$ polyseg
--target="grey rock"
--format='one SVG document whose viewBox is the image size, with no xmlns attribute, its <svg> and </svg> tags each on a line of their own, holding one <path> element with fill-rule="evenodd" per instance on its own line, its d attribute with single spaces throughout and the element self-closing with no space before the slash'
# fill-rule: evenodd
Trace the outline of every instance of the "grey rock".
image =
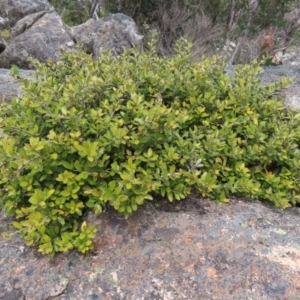
<svg viewBox="0 0 300 300">
<path fill-rule="evenodd" d="M 9 20 L 10 19 L 1 17 L 1 14 L 0 16 L 0 31 L 5 30 L 3 29 L 8 29 L 10 27 L 9 24 Z"/>
<path fill-rule="evenodd" d="M 77 26 L 69 27 L 69 31 L 73 40 L 78 44 L 80 44 L 85 48 L 88 53 L 92 53 L 93 51 L 93 40 L 94 36 L 92 30 L 93 32 L 93 29 L 96 25 L 96 20 L 94 19 L 90 19 L 84 23 Z"/>
<path fill-rule="evenodd" d="M 90 19 L 85 23 L 78 26 L 70 27 L 70 33 L 74 41 L 84 46 L 88 53 L 92 53 L 94 58 L 98 59 L 101 53 L 104 49 L 108 49 L 115 55 L 119 55 L 125 50 L 138 45 L 142 45 L 143 36 L 139 34 L 135 23 L 132 18 L 121 13 L 112 14 L 98 20 Z"/>
<path fill-rule="evenodd" d="M 269 83 L 279 81 L 283 77 L 292 78 L 293 82 L 289 86 L 288 88 L 283 90 L 280 94 L 284 99 L 284 104 L 287 109 L 294 109 L 300 111 L 300 66 L 294 65 L 281 65 L 279 66 L 273 66 L 264 67 L 263 72 L 261 75 L 262 81 L 265 83 Z"/>
<path fill-rule="evenodd" d="M 22 95 L 22 91 L 17 79 L 13 78 L 10 74 L 10 70 L 8 69 L 0 69 L 0 100 L 3 100 L 8 101 L 15 97 L 19 97 Z M 24 70 L 20 70 L 19 77 L 24 78 L 32 78 L 32 75 L 34 71 Z"/>
<path fill-rule="evenodd" d="M 8 19 L 12 27 L 10 40 L 7 46 L 4 41 L 0 40 L 0 68 L 10 68 L 12 64 L 16 65 L 22 69 L 33 69 L 33 65 L 29 60 L 30 56 L 42 62 L 45 62 L 50 59 L 54 61 L 59 61 L 61 50 L 75 50 L 75 43 L 82 45 L 88 53 L 92 53 L 95 59 L 98 59 L 101 52 L 105 49 L 109 49 L 113 54 L 118 55 L 125 49 L 138 45 L 142 45 L 143 36 L 139 34 L 135 23 L 133 19 L 123 14 L 113 14 L 98 20 L 90 19 L 86 23 L 70 28 L 64 24 L 60 16 L 55 12 L 53 7 L 45 0 L 3 0 L 0 4 L 0 24 L 4 24 Z"/>
<path fill-rule="evenodd" d="M 18 36 L 23 33 L 31 27 L 40 19 L 46 14 L 46 11 L 42 11 L 37 13 L 31 14 L 19 20 L 13 28 L 11 34 L 11 38 L 17 37 Z"/>
<path fill-rule="evenodd" d="M 2 20 L 6 20 L 6 28 L 8 24 L 12 27 L 16 24 L 15 23 L 24 17 L 31 14 L 42 11 L 53 11 L 54 9 L 52 5 L 46 0 L 1 0 L 0 3 L 0 15 Z"/>
<path fill-rule="evenodd" d="M 299 49 L 297 50 L 299 51 L 290 51 L 284 54 L 281 53 L 283 52 L 279 52 L 277 56 L 284 65 L 299 66 L 300 66 Z"/>
<path fill-rule="evenodd" d="M 227 204 L 203 199 L 196 192 L 184 200 L 171 203 L 156 199 L 150 202 L 145 202 L 129 219 L 122 218 L 111 208 L 97 216 L 88 210 L 82 219 L 88 224 L 96 227 L 98 231 L 93 242 L 94 248 L 92 252 L 82 255 L 75 251 L 60 254 L 53 258 L 37 254 L 36 247 L 27 247 L 17 234 L 8 240 L 0 239 L 0 299 L 18 299 L 17 296 L 24 294 L 24 299 L 112 299 L 153 300 L 157 299 L 174 300 L 252 300 L 299 299 L 300 283 L 300 246 L 299 242 L 300 230 L 300 208 L 278 209 L 266 203 L 235 198 Z M 11 219 L 0 212 L 0 233 L 8 230 Z M 14 288 L 22 289 L 19 293 L 11 294 Z M 273 234 L 279 229 L 286 234 Z"/>
<path fill-rule="evenodd" d="M 288 284 L 283 278 L 277 281 L 269 282 L 265 287 L 265 291 L 267 295 L 276 298 L 276 296 L 285 296 L 288 289 Z"/>
<path fill-rule="evenodd" d="M 23 300 L 25 297 L 23 293 L 21 288 L 17 288 L 19 289 L 13 289 L 10 291 L 5 293 L 1 298 L 3 300 L 12 300 L 10 299 L 19 300 Z"/>
<path fill-rule="evenodd" d="M 33 69 L 32 63 L 28 60 L 31 56 L 41 62 L 45 62 L 50 59 L 56 61 L 59 59 L 61 51 L 64 50 L 74 49 L 74 42 L 70 37 L 65 26 L 64 25 L 60 16 L 54 11 L 50 12 L 44 11 L 29 15 L 17 22 L 12 31 L 12 40 L 5 50 L 5 51 L 0 54 L 0 67 L 5 68 L 10 68 L 12 64 L 14 64 L 23 69 Z"/>
</svg>

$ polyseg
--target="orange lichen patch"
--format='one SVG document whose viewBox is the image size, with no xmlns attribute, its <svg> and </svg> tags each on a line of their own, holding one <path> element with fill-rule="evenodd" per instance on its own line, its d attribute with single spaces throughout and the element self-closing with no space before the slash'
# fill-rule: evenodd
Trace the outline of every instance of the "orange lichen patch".
<svg viewBox="0 0 300 300">
<path fill-rule="evenodd" d="M 194 245 L 199 249 L 203 249 L 203 244 L 199 242 Z"/>
<path fill-rule="evenodd" d="M 17 273 L 19 273 L 27 268 L 26 267 L 25 265 L 22 265 L 20 266 L 14 269 L 16 270 L 13 270 Z"/>
<path fill-rule="evenodd" d="M 217 277 L 217 270 L 214 268 L 211 267 L 207 269 L 207 275 L 210 279 L 211 278 Z"/>
</svg>

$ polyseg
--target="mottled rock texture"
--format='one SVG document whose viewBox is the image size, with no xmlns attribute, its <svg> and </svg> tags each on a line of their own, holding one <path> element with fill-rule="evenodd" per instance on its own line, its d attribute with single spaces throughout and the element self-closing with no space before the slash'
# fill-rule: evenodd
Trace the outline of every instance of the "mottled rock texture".
<svg viewBox="0 0 300 300">
<path fill-rule="evenodd" d="M 24 17 L 31 14 L 42 11 L 53 11 L 54 9 L 52 5 L 46 0 L 1 0 L 0 3 L 0 17 L 7 20 L 6 22 L 12 27 L 16 24 L 15 23 Z"/>
<path fill-rule="evenodd" d="M 79 254 L 75 251 L 57 255 L 54 259 L 38 254 L 35 248 L 28 248 L 18 236 L 14 236 L 12 240 L 0 240 L 0 299 L 24 299 L 29 300 L 48 299 L 69 300 L 73 299 L 134 300 L 260 300 L 298 300 L 300 295 L 300 208 L 292 208 L 284 210 L 260 202 L 234 199 L 228 204 L 219 204 L 203 199 L 195 193 L 186 199 L 175 203 L 158 200 L 146 203 L 126 221 L 111 209 L 97 216 L 88 212 L 84 218 L 87 222 L 96 226 L 98 230 L 94 243 L 94 251 L 85 255 Z M 9 219 L 0 214 L 0 233 L 6 229 Z"/>
<path fill-rule="evenodd" d="M 45 62 L 50 59 L 55 61 L 59 59 L 62 50 L 73 49 L 75 44 L 68 34 L 60 17 L 55 11 L 48 12 L 43 11 L 37 13 L 31 14 L 23 18 L 17 22 L 12 31 L 11 41 L 4 51 L 0 55 L 0 66 L 3 68 L 9 68 L 13 64 L 23 69 L 33 69 L 32 63 L 29 60 L 30 56 L 42 62 Z"/>
<path fill-rule="evenodd" d="M 113 54 L 118 55 L 125 49 L 127 49 L 137 45 L 142 45 L 143 36 L 139 34 L 134 20 L 130 17 L 120 13 L 109 15 L 99 20 L 90 19 L 85 23 L 78 26 L 71 27 L 71 35 L 74 40 L 85 47 L 89 53 L 92 53 L 95 59 L 98 59 L 101 52 L 105 49 L 109 49 Z"/>
<path fill-rule="evenodd" d="M 0 6 L 0 29 L 11 29 L 11 35 L 7 46 L 1 39 L 0 42 L 0 68 L 10 68 L 13 64 L 23 69 L 32 69 L 33 67 L 28 57 L 32 57 L 42 62 L 46 62 L 49 59 L 57 61 L 62 51 L 75 49 L 75 43 L 81 44 L 88 53 L 92 53 L 95 59 L 98 59 L 100 54 L 104 49 L 108 49 L 114 54 L 119 54 L 125 49 L 138 45 L 142 45 L 143 36 L 139 34 L 134 20 L 130 17 L 120 13 L 110 15 L 98 20 L 90 19 L 83 24 L 70 28 L 65 25 L 59 15 L 55 12 L 53 7 L 45 0 L 1 0 Z"/>
</svg>

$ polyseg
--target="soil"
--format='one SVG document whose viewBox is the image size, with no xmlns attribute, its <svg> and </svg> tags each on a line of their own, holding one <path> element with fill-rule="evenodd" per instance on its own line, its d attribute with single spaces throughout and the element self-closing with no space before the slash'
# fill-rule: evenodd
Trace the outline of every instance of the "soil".
<svg viewBox="0 0 300 300">
<path fill-rule="evenodd" d="M 193 194 L 185 200 L 171 204 L 162 199 L 147 203 L 127 220 L 121 217 L 114 210 L 108 210 L 99 215 L 87 212 L 84 218 L 89 223 L 95 225 L 98 231 L 94 243 L 94 251 L 84 255 L 74 251 L 57 255 L 53 258 L 39 254 L 34 247 L 29 249 L 17 235 L 10 240 L 0 239 L 0 300 L 70 299 L 137 300 L 172 300 L 189 299 L 202 300 L 217 299 L 228 300 L 235 299 L 240 300 L 277 299 L 300 300 L 300 208 L 279 209 L 270 204 L 242 199 L 233 199 L 227 204 L 220 204 L 203 199 L 198 194 Z M 0 219 L 0 232 L 7 231 L 10 219 L 1 214 Z"/>
</svg>

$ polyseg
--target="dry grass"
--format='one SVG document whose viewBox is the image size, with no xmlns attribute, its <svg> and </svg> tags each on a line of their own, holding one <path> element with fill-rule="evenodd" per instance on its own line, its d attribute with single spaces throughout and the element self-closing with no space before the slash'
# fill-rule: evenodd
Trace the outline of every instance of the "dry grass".
<svg viewBox="0 0 300 300">
<path fill-rule="evenodd" d="M 226 38 L 228 43 L 232 42 L 237 45 L 240 39 L 234 29 L 232 32 L 228 32 L 225 24 L 213 24 L 210 18 L 203 13 L 201 9 L 201 3 L 192 9 L 193 13 L 185 6 L 180 6 L 177 1 L 170 1 L 166 0 L 160 2 L 157 9 L 154 13 L 158 23 L 154 24 L 158 34 L 158 42 L 157 49 L 159 54 L 168 56 L 174 54 L 173 48 L 176 40 L 183 36 L 189 39 L 193 43 L 194 47 L 193 59 L 196 61 L 200 60 L 203 54 L 209 56 L 216 54 L 230 61 L 231 56 L 234 52 L 234 48 L 226 49 Z M 300 26 L 300 5 L 293 9 L 291 13 L 286 15 L 288 22 L 288 26 L 280 31 L 275 31 L 272 37 L 268 36 L 271 28 L 264 29 L 255 37 L 246 35 L 239 50 L 235 55 L 233 60 L 233 64 L 244 63 L 250 63 L 264 54 L 268 54 L 274 57 L 275 53 L 282 52 L 291 45 L 300 45 L 300 34 L 296 34 Z M 232 28 L 236 28 L 235 24 L 231 24 Z M 266 47 L 266 41 L 268 41 L 268 45 Z"/>
<path fill-rule="evenodd" d="M 191 41 L 194 46 L 193 60 L 199 60 L 203 54 L 210 55 L 216 52 L 217 46 L 214 42 L 217 41 L 222 40 L 222 36 L 224 32 L 220 26 L 212 26 L 212 23 L 208 17 L 201 13 L 200 9 L 194 9 L 194 13 L 189 12 L 186 7 L 182 7 L 175 1 L 161 1 L 156 12 L 157 22 L 158 41 L 157 48 L 159 54 L 168 56 L 174 54 L 174 49 L 173 51 L 174 44 L 179 38 L 183 36 Z"/>
<path fill-rule="evenodd" d="M 72 4 L 71 8 L 88 16 L 88 9 L 92 7 L 91 2 L 100 4 L 95 9 L 96 15 L 102 16 L 102 9 L 109 8 L 114 8 L 114 12 L 122 12 L 134 18 L 141 32 L 145 37 L 145 43 L 151 29 L 156 29 L 158 39 L 157 50 L 159 54 L 169 56 L 174 54 L 174 44 L 179 38 L 183 36 L 187 38 L 193 43 L 194 47 L 193 57 L 194 61 L 200 60 L 203 54 L 209 56 L 216 54 L 219 55 L 235 64 L 240 63 L 249 63 L 261 56 L 262 52 L 262 45 L 267 34 L 270 28 L 266 28 L 254 37 L 247 33 L 247 27 L 243 32 L 239 29 L 238 22 L 240 18 L 249 18 L 248 25 L 252 25 L 251 14 L 246 15 L 233 5 L 231 10 L 228 15 L 227 21 L 216 20 L 212 20 L 212 16 L 204 15 L 203 8 L 210 0 L 191 1 L 165 0 L 146 1 L 140 0 L 80 0 L 76 6 Z M 274 45 L 271 50 L 277 53 L 281 51 L 284 53 L 287 48 L 292 46 L 296 47 L 300 45 L 300 5 L 296 1 L 294 6 L 290 8 L 290 12 L 285 15 L 285 18 L 288 22 L 287 27 L 280 31 L 275 31 L 273 39 Z M 66 0 L 62 1 L 54 0 L 50 0 L 51 3 L 55 3 L 62 9 L 61 14 L 69 14 L 74 11 L 67 10 L 62 3 L 69 2 Z M 236 44 L 238 48 L 234 54 L 234 48 L 224 49 L 225 44 L 231 42 Z M 255 4 L 258 0 L 251 0 L 253 19 L 255 19 Z M 67 18 L 73 18 L 73 14 Z M 192 7 L 190 3 L 195 3 Z"/>
</svg>

